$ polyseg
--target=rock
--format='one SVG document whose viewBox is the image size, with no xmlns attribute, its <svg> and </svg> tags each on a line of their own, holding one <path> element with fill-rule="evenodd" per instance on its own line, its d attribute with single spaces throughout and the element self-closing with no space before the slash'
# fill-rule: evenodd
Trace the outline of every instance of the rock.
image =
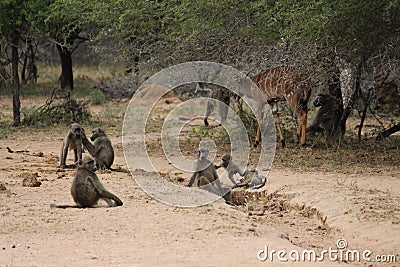
<svg viewBox="0 0 400 267">
<path fill-rule="evenodd" d="M 39 177 L 38 173 L 22 172 L 24 173 L 19 174 L 18 177 L 23 178 L 23 182 L 22 183 L 23 187 L 39 187 L 42 183 L 36 179 Z"/>
</svg>

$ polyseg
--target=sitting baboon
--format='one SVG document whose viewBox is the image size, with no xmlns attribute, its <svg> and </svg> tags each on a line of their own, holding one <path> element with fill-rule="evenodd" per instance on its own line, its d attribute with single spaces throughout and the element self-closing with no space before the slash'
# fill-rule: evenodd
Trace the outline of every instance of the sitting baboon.
<svg viewBox="0 0 400 267">
<path fill-rule="evenodd" d="M 90 140 L 95 142 L 93 144 L 88 140 L 85 134 L 82 135 L 82 141 L 84 145 L 88 150 L 89 152 L 95 159 L 97 166 L 102 169 L 104 168 L 111 169 L 111 165 L 113 164 L 114 158 L 114 151 L 111 142 L 104 132 L 101 128 L 97 128 L 92 131 L 92 136 L 91 134 Z"/>
<path fill-rule="evenodd" d="M 217 186 L 218 191 L 216 190 L 217 193 L 222 196 L 224 195 L 218 176 L 213 163 L 207 159 L 209 152 L 208 148 L 200 148 L 198 152 L 198 159 L 196 159 L 194 166 L 194 172 L 187 186 L 191 187 L 197 178 L 197 184 L 199 187 L 205 184 L 210 184 L 212 187 L 214 182 Z"/>
<path fill-rule="evenodd" d="M 95 161 L 91 156 L 87 156 L 79 162 L 71 188 L 71 194 L 77 206 L 61 205 L 51 205 L 51 207 L 64 208 L 82 208 L 91 207 L 97 204 L 99 199 L 103 199 L 107 203 L 109 207 L 122 206 L 123 202 L 116 196 L 110 192 L 106 190 L 95 173 L 96 169 L 97 170 Z"/>
<path fill-rule="evenodd" d="M 311 125 L 308 127 L 307 131 L 314 132 L 324 132 L 327 137 L 337 137 L 338 133 L 338 128 L 341 114 L 339 114 L 340 110 L 341 100 L 329 94 L 318 94 L 314 102 L 313 103 L 315 107 L 320 107 Z"/>
<path fill-rule="evenodd" d="M 211 98 L 207 101 L 205 114 L 204 123 L 205 126 L 209 126 L 208 119 L 210 115 L 214 110 L 216 106 L 218 107 L 218 111 L 220 118 L 220 122 L 219 126 L 223 125 L 225 122 L 227 117 L 229 104 L 230 104 L 230 99 L 231 93 L 226 89 L 222 87 L 217 87 L 217 89 L 215 85 L 212 86 L 213 92 L 212 90 Z"/>
<path fill-rule="evenodd" d="M 70 165 L 74 167 L 78 163 L 78 161 L 82 160 L 82 135 L 84 135 L 84 130 L 81 126 L 81 125 L 77 123 L 72 123 L 74 124 L 69 125 L 69 129 L 68 133 L 65 138 L 61 152 L 60 159 L 60 163 L 59 168 L 67 168 L 66 161 L 67 156 L 68 152 L 68 147 L 71 151 L 73 148 L 74 152 L 74 164 Z"/>
<path fill-rule="evenodd" d="M 234 163 L 230 154 L 224 154 L 221 160 L 221 164 L 214 167 L 217 169 L 221 167 L 224 167 L 226 170 L 228 174 L 228 177 L 233 184 L 236 185 L 236 182 L 234 178 L 232 177 L 236 174 L 240 174 L 238 175 L 242 176 L 246 173 L 243 171 Z"/>
<path fill-rule="evenodd" d="M 235 187 L 247 187 L 250 189 L 258 189 L 262 187 L 266 184 L 266 177 L 259 177 L 258 172 L 259 171 L 252 169 L 254 170 L 246 170 L 242 178 L 239 183 L 237 183 Z"/>
</svg>

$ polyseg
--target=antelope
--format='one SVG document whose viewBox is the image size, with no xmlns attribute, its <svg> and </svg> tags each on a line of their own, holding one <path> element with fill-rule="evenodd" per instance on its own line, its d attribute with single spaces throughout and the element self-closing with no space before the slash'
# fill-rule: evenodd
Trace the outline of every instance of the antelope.
<svg viewBox="0 0 400 267">
<path fill-rule="evenodd" d="M 307 82 L 301 78 L 299 71 L 296 68 L 288 66 L 281 66 L 264 70 L 253 77 L 251 79 L 258 87 L 265 96 L 269 105 L 271 106 L 275 124 L 278 131 L 281 144 L 284 149 L 285 145 L 285 140 L 279 122 L 279 118 L 277 102 L 279 101 L 286 100 L 292 111 L 294 111 L 297 117 L 300 121 L 296 132 L 299 145 L 304 147 L 306 140 L 306 133 L 307 115 L 308 109 L 307 105 L 311 94 L 311 90 Z M 242 94 L 246 95 L 256 101 L 258 105 L 258 127 L 254 147 L 257 147 L 260 142 L 261 136 L 261 131 L 260 126 L 263 116 L 263 109 L 266 102 L 262 99 L 257 99 L 252 92 L 249 79 L 243 79 L 240 84 L 243 91 Z"/>
</svg>

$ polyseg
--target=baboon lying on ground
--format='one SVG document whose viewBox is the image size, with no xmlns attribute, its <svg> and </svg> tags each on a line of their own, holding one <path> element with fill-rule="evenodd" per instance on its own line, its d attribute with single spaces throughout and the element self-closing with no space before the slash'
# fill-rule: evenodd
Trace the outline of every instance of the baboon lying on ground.
<svg viewBox="0 0 400 267">
<path fill-rule="evenodd" d="M 208 148 L 200 148 L 198 152 L 198 159 L 196 159 L 194 166 L 194 171 L 195 171 L 190 179 L 189 184 L 186 186 L 191 187 L 197 178 L 197 184 L 199 187 L 206 184 L 210 184 L 214 189 L 214 182 L 218 188 L 214 190 L 218 195 L 223 196 L 224 194 L 216 171 L 213 163 L 207 159 L 209 152 Z"/>
<path fill-rule="evenodd" d="M 261 177 L 258 175 L 258 171 L 253 169 L 254 170 L 246 170 L 244 176 L 243 174 L 243 178 L 241 178 L 239 183 L 237 183 L 235 187 L 247 187 L 252 190 L 261 188 L 262 187 L 266 184 L 266 177 Z"/>
<path fill-rule="evenodd" d="M 78 165 L 74 179 L 72 183 L 71 190 L 71 194 L 77 206 L 61 205 L 51 205 L 51 207 L 64 208 L 75 207 L 82 208 L 91 207 L 97 204 L 98 200 L 102 199 L 111 207 L 118 206 L 122 206 L 123 202 L 116 196 L 110 192 L 106 190 L 100 181 L 95 173 L 96 169 L 96 164 L 94 159 L 90 156 L 86 156 Z"/>
<path fill-rule="evenodd" d="M 69 130 L 65 138 L 61 152 L 60 159 L 60 165 L 57 167 L 60 168 L 75 167 L 78 162 L 78 161 L 82 160 L 82 135 L 84 135 L 84 130 L 81 126 L 81 125 L 77 123 L 72 123 L 74 124 L 69 125 Z M 74 152 L 74 164 L 66 166 L 66 160 L 68 152 L 68 147 L 71 151 L 73 148 Z"/>
<path fill-rule="evenodd" d="M 88 140 L 85 134 L 82 135 L 82 141 L 84 145 L 88 150 L 90 154 L 94 157 L 98 168 L 102 169 L 106 168 L 110 170 L 114 160 L 114 151 L 111 142 L 106 135 L 104 131 L 100 128 L 97 128 L 92 131 L 92 136 L 91 134 L 90 140 L 95 142 L 93 144 Z"/>
<path fill-rule="evenodd" d="M 258 174 L 257 170 L 249 170 L 243 171 L 235 164 L 230 155 L 231 154 L 226 154 L 222 157 L 221 164 L 221 165 L 215 167 L 217 168 L 224 167 L 228 173 L 228 176 L 234 185 L 234 189 L 236 187 L 248 187 L 251 189 L 256 189 L 260 188 L 264 186 L 266 182 L 266 177 L 260 178 Z M 237 184 L 233 177 L 234 174 L 238 174 L 242 177 Z"/>
</svg>

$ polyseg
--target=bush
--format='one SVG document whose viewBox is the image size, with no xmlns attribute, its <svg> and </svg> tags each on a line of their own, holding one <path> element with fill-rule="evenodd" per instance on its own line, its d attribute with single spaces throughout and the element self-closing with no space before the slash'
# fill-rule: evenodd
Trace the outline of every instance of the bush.
<svg viewBox="0 0 400 267">
<path fill-rule="evenodd" d="M 106 97 L 104 93 L 100 90 L 99 89 L 95 89 L 91 91 L 90 94 L 92 104 L 96 105 L 100 105 L 105 103 L 106 101 Z"/>
<path fill-rule="evenodd" d="M 88 102 L 76 101 L 75 99 L 69 98 L 70 99 L 65 99 L 61 102 L 51 102 L 39 108 L 26 108 L 22 110 L 24 117 L 22 124 L 25 125 L 41 126 L 52 125 L 63 123 L 70 123 L 74 122 L 81 123 L 90 121 L 91 114 L 88 108 Z"/>
<path fill-rule="evenodd" d="M 138 87 L 139 83 L 135 78 L 128 75 L 116 75 L 110 79 L 103 79 L 95 83 L 90 87 L 94 90 L 101 91 L 105 95 L 106 99 L 110 101 L 114 101 L 127 98 L 129 99 L 133 96 L 136 91 Z"/>
</svg>

